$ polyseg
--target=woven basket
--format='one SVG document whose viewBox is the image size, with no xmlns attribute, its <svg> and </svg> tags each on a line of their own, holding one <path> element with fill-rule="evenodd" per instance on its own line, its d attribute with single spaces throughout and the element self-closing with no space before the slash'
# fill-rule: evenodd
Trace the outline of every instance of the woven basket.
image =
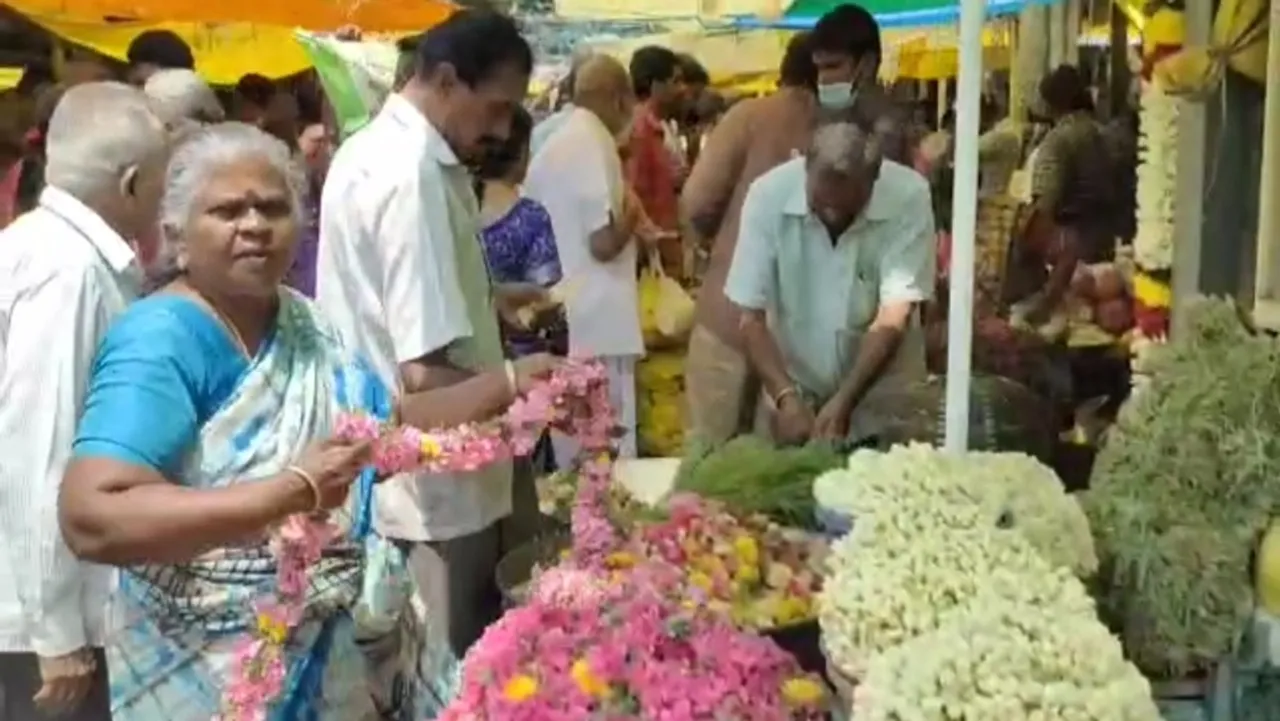
<svg viewBox="0 0 1280 721">
<path fill-rule="evenodd" d="M 1049 464 L 1052 458 L 1058 427 L 1051 405 L 1040 396 L 1011 380 L 995 376 L 975 376 L 972 380 L 970 403 L 970 427 L 969 448 L 975 450 L 1024 452 Z M 934 376 L 927 379 L 875 388 L 859 406 L 852 435 L 878 436 L 883 447 L 912 442 L 920 442 L 941 445 L 945 430 L 945 377 Z"/>
<path fill-rule="evenodd" d="M 563 551 L 571 545 L 571 539 L 567 531 L 545 534 L 517 547 L 500 559 L 495 571 L 495 579 L 502 596 L 504 607 L 509 609 L 519 606 L 528 599 L 528 585 L 536 568 L 548 568 L 559 562 Z"/>
</svg>

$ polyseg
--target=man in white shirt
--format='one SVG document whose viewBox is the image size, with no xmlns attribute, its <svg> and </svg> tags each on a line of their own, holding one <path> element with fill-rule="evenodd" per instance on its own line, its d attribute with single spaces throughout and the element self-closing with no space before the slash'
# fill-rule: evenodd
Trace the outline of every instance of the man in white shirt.
<svg viewBox="0 0 1280 721">
<path fill-rule="evenodd" d="M 523 188 L 528 196 L 544 204 L 551 218 L 565 278 L 574 286 L 566 302 L 571 355 L 599 356 L 609 368 L 610 389 L 621 426 L 626 430 L 620 449 L 623 455 L 635 455 L 636 408 L 635 361 L 644 354 L 637 295 L 637 249 L 633 240 L 641 229 L 651 241 L 658 232 L 645 222 L 639 203 L 625 187 L 616 139 L 628 130 L 634 103 L 628 73 L 615 59 L 598 55 L 585 60 L 578 70 L 574 90 L 574 110 L 532 160 Z"/>
<path fill-rule="evenodd" d="M 490 140 L 506 137 L 514 109 L 523 101 L 532 68 L 532 52 L 512 19 L 490 11 L 464 10 L 424 33 L 417 47 L 413 75 L 386 102 L 379 115 L 340 146 L 331 163 L 322 195 L 317 273 L 317 302 L 341 334 L 361 351 L 388 386 L 407 395 L 400 408 L 405 422 L 428 428 L 410 400 L 427 392 L 450 393 L 473 381 L 497 390 L 469 398 L 479 415 L 500 413 L 524 384 L 526 360 L 504 364 L 495 300 L 478 234 L 478 208 L 466 162 L 475 160 Z M 430 615 L 431 632 L 444 635 L 459 655 L 465 651 L 501 610 L 493 574 L 504 545 L 502 523 L 513 510 L 513 465 L 500 462 L 476 473 L 404 475 L 390 480 L 377 490 L 378 531 L 407 547 L 418 591 Z"/>
<path fill-rule="evenodd" d="M 94 721 L 110 718 L 106 670 L 101 648 L 114 576 L 110 569 L 79 562 L 64 544 L 57 521 L 58 490 L 71 450 L 95 351 L 109 323 L 139 292 L 141 277 L 132 243 L 155 223 L 168 141 L 164 126 L 140 90 L 118 83 L 90 83 L 68 89 L 51 117 L 47 138 L 46 186 L 36 207 L 0 233 L 0 452 L 0 532 L 7 548 L 0 558 L 0 719 L 35 719 L 45 714 Z"/>
<path fill-rule="evenodd" d="M 923 341 L 915 310 L 932 295 L 936 246 L 930 192 L 925 179 L 910 168 L 883 158 L 879 136 L 868 133 L 851 120 L 837 117 L 820 124 L 805 155 L 776 167 L 752 182 L 743 202 L 738 240 L 725 284 L 725 295 L 742 310 L 741 324 L 746 353 L 764 388 L 764 403 L 758 421 L 781 442 L 798 445 L 812 438 L 843 439 L 853 430 L 866 431 L 871 419 L 855 418 L 860 403 L 873 387 L 889 378 L 924 377 Z"/>
</svg>

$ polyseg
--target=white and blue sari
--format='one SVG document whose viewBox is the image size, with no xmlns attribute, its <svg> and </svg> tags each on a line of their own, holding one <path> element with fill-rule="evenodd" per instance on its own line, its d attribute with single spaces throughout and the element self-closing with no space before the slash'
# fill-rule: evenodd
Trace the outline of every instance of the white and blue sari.
<svg viewBox="0 0 1280 721">
<path fill-rule="evenodd" d="M 155 469 L 172 482 L 195 488 L 214 488 L 271 476 L 296 460 L 308 444 L 328 437 L 340 412 L 361 411 L 385 417 L 390 407 L 389 393 L 365 364 L 349 354 L 301 296 L 284 290 L 274 330 L 254 359 L 243 358 L 223 327 L 191 299 L 159 294 L 136 303 L 111 327 L 96 360 L 75 449 L 76 457 L 102 456 Z M 340 519 L 348 531 L 346 540 L 331 547 L 311 574 L 306 616 L 288 640 L 289 670 L 285 692 L 269 712 L 269 721 L 420 721 L 431 718 L 451 696 L 458 665 L 448 650 L 425 647 L 424 615 L 412 611 L 410 581 L 403 554 L 369 530 L 373 476 L 369 471 L 354 488 L 350 510 Z M 121 571 L 122 626 L 107 643 L 114 721 L 207 721 L 218 712 L 233 649 L 253 628 L 252 601 L 274 592 L 275 564 L 262 537 L 235 548 L 217 549 L 183 565 L 128 568 Z"/>
</svg>

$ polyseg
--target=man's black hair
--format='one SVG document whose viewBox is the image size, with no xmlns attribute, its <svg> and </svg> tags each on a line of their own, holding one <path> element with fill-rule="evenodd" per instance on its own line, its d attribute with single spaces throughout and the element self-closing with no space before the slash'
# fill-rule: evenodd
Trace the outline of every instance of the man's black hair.
<svg viewBox="0 0 1280 721">
<path fill-rule="evenodd" d="M 841 4 L 822 16 L 814 26 L 810 37 L 811 51 L 838 54 L 849 55 L 858 60 L 870 54 L 874 57 L 877 67 L 882 55 L 882 48 L 879 26 L 872 14 L 860 5 L 852 4 Z"/>
<path fill-rule="evenodd" d="M 156 29 L 144 31 L 134 38 L 128 47 L 126 56 L 129 66 L 148 64 L 167 69 L 194 69 L 195 63 L 191 48 L 180 36 L 169 30 Z"/>
<path fill-rule="evenodd" d="M 788 43 L 780 67 L 780 84 L 784 86 L 816 89 L 817 83 L 817 70 L 813 60 L 810 33 L 805 32 L 795 34 Z"/>
<path fill-rule="evenodd" d="M 634 92 L 638 99 L 644 100 L 649 97 L 655 84 L 674 79 L 681 66 L 679 57 L 672 51 L 664 47 L 651 45 L 640 48 L 634 52 L 630 60 L 629 69 Z"/>
<path fill-rule="evenodd" d="M 710 85 L 710 76 L 706 69 L 692 54 L 682 53 L 677 56 L 679 60 L 682 80 L 687 84 L 692 85 Z"/>
<path fill-rule="evenodd" d="M 235 94 L 242 99 L 260 108 L 265 108 L 270 104 L 277 92 L 276 86 L 270 79 L 258 74 L 245 74 L 238 82 L 235 89 Z"/>
<path fill-rule="evenodd" d="M 45 61 L 31 62 L 25 67 L 21 76 L 14 89 L 18 94 L 27 97 L 33 97 L 39 89 L 45 86 L 54 84 L 56 81 L 54 73 L 50 65 Z"/>
<path fill-rule="evenodd" d="M 1079 70 L 1075 66 L 1063 64 L 1057 67 L 1041 80 L 1039 87 L 1040 96 L 1050 111 L 1057 113 L 1068 113 L 1093 109 L 1093 101 L 1088 90 L 1088 84 Z"/>
<path fill-rule="evenodd" d="M 489 9 L 463 9 L 423 34 L 415 49 L 415 73 L 421 77 L 429 77 L 441 64 L 450 64 L 461 82 L 473 88 L 492 78 L 504 66 L 513 66 L 524 75 L 532 74 L 533 60 L 532 51 L 515 20 L 504 14 Z"/>
<path fill-rule="evenodd" d="M 504 177 L 521 158 L 529 145 L 533 126 L 533 121 L 529 112 L 522 107 L 518 107 L 513 111 L 509 136 L 504 140 L 487 146 L 480 161 L 476 167 L 475 174 L 478 181 L 498 180 Z"/>
</svg>

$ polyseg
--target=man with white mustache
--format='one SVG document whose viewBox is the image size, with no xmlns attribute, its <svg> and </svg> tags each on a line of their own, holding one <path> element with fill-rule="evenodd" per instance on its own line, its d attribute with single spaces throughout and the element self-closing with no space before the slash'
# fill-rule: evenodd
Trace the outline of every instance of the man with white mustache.
<svg viewBox="0 0 1280 721">
<path fill-rule="evenodd" d="M 865 130 L 853 119 L 844 115 L 820 123 L 805 156 L 782 164 L 757 179 L 748 190 L 742 208 L 739 237 L 725 285 L 726 296 L 742 310 L 741 324 L 746 354 L 764 389 L 756 429 L 785 444 L 799 444 L 811 439 L 839 440 L 847 436 L 857 407 L 871 389 L 891 376 L 899 378 L 924 375 L 924 354 L 916 307 L 932 295 L 935 259 L 934 226 L 929 187 L 923 177 L 910 168 L 884 158 L 879 135 Z"/>
</svg>

